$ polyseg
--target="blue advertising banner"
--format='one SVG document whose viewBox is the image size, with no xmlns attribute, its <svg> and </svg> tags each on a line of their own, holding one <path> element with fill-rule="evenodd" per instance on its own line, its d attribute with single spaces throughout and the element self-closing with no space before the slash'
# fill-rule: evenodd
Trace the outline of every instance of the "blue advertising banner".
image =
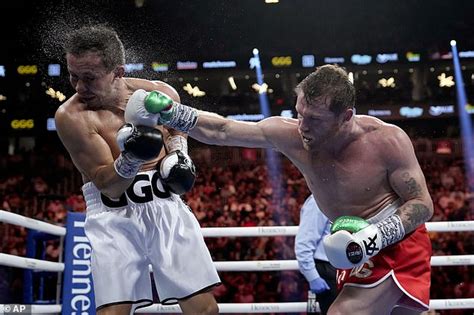
<svg viewBox="0 0 474 315">
<path fill-rule="evenodd" d="M 65 264 L 63 290 L 62 314 L 73 315 L 95 314 L 95 304 L 90 261 L 91 255 L 91 246 L 84 232 L 85 214 L 69 212 L 67 218 L 67 230 L 65 242 L 65 257 L 64 262 Z"/>
</svg>

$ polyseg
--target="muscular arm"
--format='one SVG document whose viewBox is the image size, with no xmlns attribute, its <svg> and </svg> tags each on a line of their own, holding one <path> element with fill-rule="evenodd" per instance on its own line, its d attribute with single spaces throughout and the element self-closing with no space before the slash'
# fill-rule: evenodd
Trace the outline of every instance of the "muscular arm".
<svg viewBox="0 0 474 315">
<path fill-rule="evenodd" d="M 133 180 L 120 177 L 116 172 L 113 165 L 114 159 L 109 146 L 101 136 L 87 124 L 87 122 L 77 112 L 69 113 L 61 106 L 56 113 L 55 118 L 58 134 L 62 142 L 68 151 L 75 165 L 84 176 L 95 184 L 98 189 L 105 195 L 111 198 L 117 198 L 129 187 Z"/>
<path fill-rule="evenodd" d="M 388 174 L 390 183 L 395 192 L 401 197 L 404 202 L 397 210 L 396 213 L 401 219 L 406 234 L 411 232 L 430 219 L 433 213 L 433 203 L 428 191 L 424 175 L 416 158 L 412 144 L 408 136 L 400 129 L 396 127 L 389 127 L 394 133 L 388 136 L 388 144 L 386 153 L 389 157 L 389 170 Z"/>
<path fill-rule="evenodd" d="M 280 117 L 270 117 L 256 123 L 231 120 L 223 117 L 214 113 L 199 111 L 199 117 L 196 126 L 190 131 L 189 135 L 199 141 L 209 144 L 215 145 L 236 146 L 258 148 L 271 148 L 280 149 L 288 142 L 289 134 L 296 131 L 296 121 Z"/>
</svg>

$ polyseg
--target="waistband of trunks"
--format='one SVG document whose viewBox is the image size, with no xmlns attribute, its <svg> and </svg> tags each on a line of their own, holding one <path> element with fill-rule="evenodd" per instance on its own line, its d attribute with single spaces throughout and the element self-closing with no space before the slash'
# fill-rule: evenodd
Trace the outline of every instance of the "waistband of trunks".
<svg viewBox="0 0 474 315">
<path fill-rule="evenodd" d="M 162 199 L 166 199 L 172 197 L 173 194 L 163 186 L 156 170 L 139 172 L 132 183 L 120 197 L 116 199 L 112 199 L 102 194 L 98 188 L 91 182 L 85 183 L 82 187 L 84 198 L 86 202 L 88 212 L 97 209 L 102 208 L 102 206 L 115 209 L 127 207 L 136 204 L 141 204 L 153 201 L 157 198 Z"/>
</svg>

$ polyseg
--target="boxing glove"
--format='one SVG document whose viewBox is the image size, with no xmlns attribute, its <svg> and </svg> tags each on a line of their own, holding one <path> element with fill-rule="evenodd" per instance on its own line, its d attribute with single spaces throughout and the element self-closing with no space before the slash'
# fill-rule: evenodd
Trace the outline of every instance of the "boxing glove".
<svg viewBox="0 0 474 315">
<path fill-rule="evenodd" d="M 336 219 L 331 228 L 331 235 L 327 236 L 323 241 L 325 251 L 329 261 L 334 267 L 341 269 L 349 269 L 363 265 L 368 260 L 372 257 L 378 254 L 381 249 L 402 239 L 405 234 L 403 226 L 400 217 L 395 214 L 376 224 L 370 224 L 365 220 L 361 218 L 352 216 L 343 216 Z"/>
<path fill-rule="evenodd" d="M 153 127 L 157 125 L 159 117 L 159 112 L 152 113 L 145 108 L 145 99 L 149 93 L 142 89 L 138 89 L 131 95 L 127 103 L 125 110 L 124 116 L 125 122 L 130 123 L 136 126 L 140 125 L 144 126 Z M 172 100 L 169 97 L 163 99 L 166 101 Z"/>
<path fill-rule="evenodd" d="M 162 160 L 159 167 L 159 175 L 164 186 L 166 187 L 172 192 L 176 194 L 181 195 L 189 191 L 193 187 L 196 176 L 195 167 L 189 156 L 180 151 L 174 151 L 165 156 Z"/>
<path fill-rule="evenodd" d="M 159 91 L 151 91 L 145 99 L 145 108 L 152 113 L 159 113 L 159 123 L 180 131 L 187 133 L 197 124 L 198 114 L 197 110 L 191 107 L 175 102 L 165 94 Z"/>
<path fill-rule="evenodd" d="M 148 126 L 134 126 L 133 124 L 127 123 L 118 130 L 116 139 L 121 152 L 121 153 L 114 163 L 115 171 L 121 176 L 125 178 L 132 178 L 137 174 L 140 167 L 144 162 L 152 159 L 158 156 L 163 147 L 163 137 L 161 131 Z"/>
</svg>

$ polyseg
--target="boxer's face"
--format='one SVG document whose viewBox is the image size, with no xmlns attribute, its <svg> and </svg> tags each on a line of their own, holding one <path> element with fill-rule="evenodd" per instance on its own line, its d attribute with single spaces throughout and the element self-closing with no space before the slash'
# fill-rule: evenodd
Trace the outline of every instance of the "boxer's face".
<svg viewBox="0 0 474 315">
<path fill-rule="evenodd" d="M 296 110 L 298 117 L 298 129 L 305 149 L 310 151 L 317 150 L 323 144 L 330 142 L 337 134 L 340 128 L 341 123 L 339 118 L 333 112 L 329 110 L 329 106 L 327 98 L 322 97 L 315 100 L 310 104 L 306 101 L 302 92 L 298 92 L 296 106 Z"/>
<path fill-rule="evenodd" d="M 67 54 L 66 57 L 70 83 L 77 93 L 82 102 L 86 103 L 88 105 L 101 105 L 107 102 L 111 98 L 113 90 L 113 84 L 115 77 L 114 71 L 107 71 L 100 56 L 94 52 L 90 52 L 78 56 L 78 55 Z"/>
</svg>

